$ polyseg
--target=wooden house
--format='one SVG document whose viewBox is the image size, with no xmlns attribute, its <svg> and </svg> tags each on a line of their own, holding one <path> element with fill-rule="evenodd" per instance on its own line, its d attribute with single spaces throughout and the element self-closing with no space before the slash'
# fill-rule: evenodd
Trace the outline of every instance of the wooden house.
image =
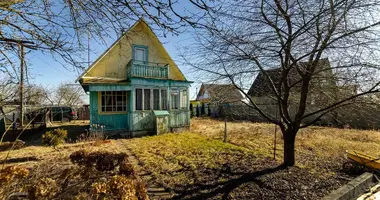
<svg viewBox="0 0 380 200">
<path fill-rule="evenodd" d="M 219 116 L 220 112 L 220 106 L 240 105 L 244 98 L 241 93 L 234 85 L 230 84 L 202 84 L 198 93 L 196 100 L 201 108 L 200 114 L 203 115 L 215 116 Z"/>
<path fill-rule="evenodd" d="M 324 58 L 319 60 L 315 72 L 312 77 L 310 84 L 310 88 L 308 100 L 310 104 L 317 104 L 319 101 L 323 104 L 335 99 L 331 99 L 337 92 L 337 87 L 336 78 L 333 72 L 328 58 Z M 252 97 L 256 104 L 276 104 L 277 102 L 275 95 L 272 88 L 272 83 L 279 89 L 282 73 L 282 68 L 271 69 L 265 70 L 265 74 L 261 70 L 255 79 L 247 94 Z M 301 86 L 302 78 L 297 71 L 295 66 L 289 71 L 288 75 L 287 80 L 292 87 L 290 93 L 289 101 L 297 103 L 299 99 L 299 94 L 301 90 Z M 300 70 L 304 70 L 309 63 L 307 62 L 300 62 L 298 66 Z"/>
<path fill-rule="evenodd" d="M 101 127 L 106 131 L 110 132 L 115 131 L 123 133 L 130 133 L 134 136 L 159 131 L 156 125 L 157 117 L 163 117 L 161 121 L 165 122 L 164 127 L 160 126 L 164 130 L 172 130 L 178 128 L 189 127 L 190 123 L 189 108 L 189 87 L 192 82 L 188 81 L 178 67 L 147 23 L 142 19 L 140 19 L 108 49 L 97 59 L 91 65 L 78 79 L 83 88 L 90 95 L 90 123 L 92 127 Z"/>
</svg>

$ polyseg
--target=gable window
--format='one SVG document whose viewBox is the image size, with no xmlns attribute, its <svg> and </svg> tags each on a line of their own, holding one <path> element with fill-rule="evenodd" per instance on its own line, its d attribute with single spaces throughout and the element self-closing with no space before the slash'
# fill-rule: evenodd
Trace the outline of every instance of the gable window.
<svg viewBox="0 0 380 200">
<path fill-rule="evenodd" d="M 101 93 L 101 104 L 100 102 L 101 108 L 101 112 L 123 112 L 127 111 L 127 91 L 104 91 L 102 92 Z"/>
<path fill-rule="evenodd" d="M 172 89 L 171 92 L 171 109 L 179 109 L 180 98 L 179 97 L 179 90 L 177 89 Z"/>
<path fill-rule="evenodd" d="M 148 60 L 148 50 L 146 46 L 142 46 L 136 45 L 133 48 L 133 59 L 136 61 L 143 62 L 147 62 Z"/>
</svg>

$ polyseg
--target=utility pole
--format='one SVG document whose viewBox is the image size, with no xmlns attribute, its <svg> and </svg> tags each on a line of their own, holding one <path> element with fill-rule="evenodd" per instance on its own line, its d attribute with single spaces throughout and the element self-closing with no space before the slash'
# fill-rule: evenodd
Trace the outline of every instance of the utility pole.
<svg viewBox="0 0 380 200">
<path fill-rule="evenodd" d="M 24 72 L 25 58 L 24 60 L 25 54 L 24 49 L 25 47 L 31 49 L 36 49 L 36 46 L 30 46 L 34 44 L 34 43 L 30 41 L 20 40 L 9 38 L 2 38 L 0 42 L 0 43 L 4 43 L 10 45 L 16 45 L 19 47 L 20 67 L 20 83 L 19 81 L 20 87 L 19 85 L 20 92 L 20 96 L 19 94 L 20 100 L 20 122 L 21 126 L 23 126 L 24 118 L 24 100 L 23 102 L 24 96 Z"/>
<path fill-rule="evenodd" d="M 23 44 L 19 43 L 20 53 L 20 121 L 21 127 L 23 127 L 24 117 L 24 100 L 23 96 L 24 98 L 23 92 L 24 94 L 24 48 Z"/>
</svg>

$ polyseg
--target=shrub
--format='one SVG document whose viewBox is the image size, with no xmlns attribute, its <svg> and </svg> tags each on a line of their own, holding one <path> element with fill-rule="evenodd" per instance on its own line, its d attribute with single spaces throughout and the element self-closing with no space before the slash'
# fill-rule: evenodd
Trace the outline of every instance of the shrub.
<svg viewBox="0 0 380 200">
<path fill-rule="evenodd" d="M 35 183 L 31 184 L 28 188 L 28 191 L 29 199 L 35 200 L 33 199 L 50 199 L 55 196 L 58 191 L 59 191 L 59 187 L 56 182 L 56 181 L 50 178 L 43 178 L 41 179 Z"/>
<path fill-rule="evenodd" d="M 43 144 L 55 147 L 59 145 L 64 143 L 66 138 L 67 138 L 67 130 L 61 129 L 58 128 L 51 131 L 47 131 L 46 133 L 42 135 L 42 142 Z"/>
<path fill-rule="evenodd" d="M 144 200 L 148 199 L 145 185 L 140 181 L 120 175 L 116 175 L 110 178 L 107 182 L 97 182 L 92 185 L 92 192 L 97 196 L 95 197 L 105 199 L 110 198 L 117 199 Z"/>
<path fill-rule="evenodd" d="M 84 150 L 80 150 L 75 152 L 74 152 L 70 155 L 70 159 L 72 163 L 78 164 L 79 166 L 90 167 L 94 167 L 99 171 L 109 171 L 114 170 L 117 166 L 121 164 L 123 160 L 127 159 L 127 155 L 123 153 L 115 154 L 117 153 L 104 152 L 100 151 L 92 152 L 90 153 Z"/>
<path fill-rule="evenodd" d="M 19 178 L 24 178 L 29 175 L 29 170 L 25 168 L 17 166 L 8 166 L 1 170 L 0 171 L 0 185 L 9 183 L 10 182 L 14 180 L 12 179 Z"/>
<path fill-rule="evenodd" d="M 126 176 L 134 176 L 135 174 L 133 167 L 133 166 L 126 157 L 125 157 L 119 165 L 119 173 Z"/>
</svg>

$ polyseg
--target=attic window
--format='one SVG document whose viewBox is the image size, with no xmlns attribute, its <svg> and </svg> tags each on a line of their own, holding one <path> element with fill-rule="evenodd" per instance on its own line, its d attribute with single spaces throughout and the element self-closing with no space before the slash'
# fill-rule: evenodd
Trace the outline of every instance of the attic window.
<svg viewBox="0 0 380 200">
<path fill-rule="evenodd" d="M 102 92 L 101 93 L 101 112 L 123 112 L 127 111 L 127 92 L 125 91 L 104 91 Z"/>
<path fill-rule="evenodd" d="M 137 61 L 138 62 L 148 62 L 148 48 L 147 46 L 139 45 L 133 45 L 133 60 Z"/>
</svg>

